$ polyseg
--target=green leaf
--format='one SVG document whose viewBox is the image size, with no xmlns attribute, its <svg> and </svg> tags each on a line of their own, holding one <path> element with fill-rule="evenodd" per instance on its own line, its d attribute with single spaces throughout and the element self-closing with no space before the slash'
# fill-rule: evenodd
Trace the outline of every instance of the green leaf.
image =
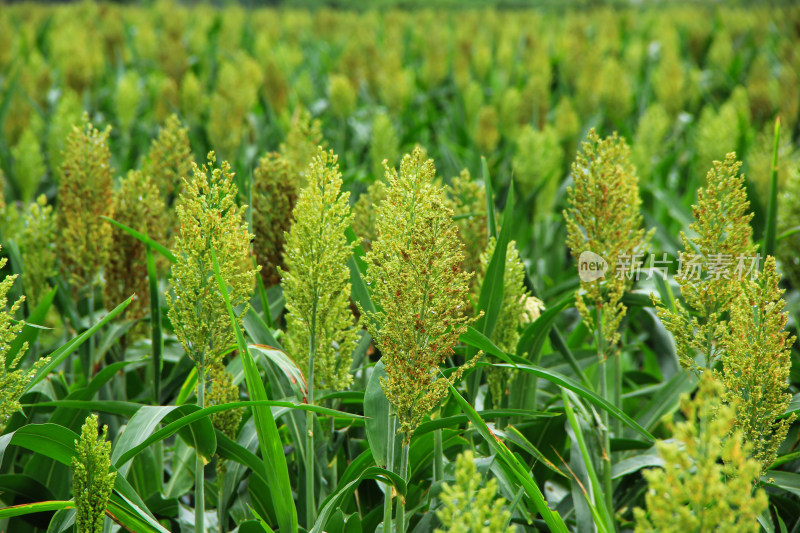
<svg viewBox="0 0 800 533">
<path fill-rule="evenodd" d="M 494 197 L 490 174 L 488 169 L 488 165 L 485 156 L 481 156 L 481 166 L 484 183 L 486 199 L 487 229 L 488 237 L 497 239 L 497 231 L 495 218 L 494 201 Z"/>
<path fill-rule="evenodd" d="M 363 279 L 363 273 L 366 268 L 358 253 L 361 249 L 359 244 L 356 250 L 352 256 L 348 259 L 347 264 L 350 270 L 351 292 L 351 297 L 356 303 L 360 304 L 363 310 L 368 313 L 374 313 L 376 309 L 366 284 Z M 348 227 L 345 232 L 347 238 L 349 243 L 357 242 L 358 240 L 352 229 Z"/>
<path fill-rule="evenodd" d="M 507 203 L 504 211 L 502 225 L 494 251 L 486 269 L 486 273 L 481 288 L 477 310 L 485 312 L 483 316 L 476 322 L 476 329 L 491 339 L 502 306 L 504 291 L 504 275 L 506 268 L 506 256 L 508 244 L 513 225 L 513 182 L 509 190 Z"/>
<path fill-rule="evenodd" d="M 150 238 L 146 235 L 139 232 L 130 227 L 125 225 L 106 216 L 101 216 L 99 217 L 111 223 L 129 234 L 140 241 L 148 247 L 158 252 L 173 264 L 177 262 L 176 258 L 168 248 Z"/>
<path fill-rule="evenodd" d="M 516 368 L 524 372 L 528 372 L 551 382 L 562 388 L 567 389 L 582 397 L 597 407 L 604 410 L 630 427 L 649 440 L 654 442 L 655 438 L 647 430 L 618 408 L 597 394 L 585 388 L 581 385 L 570 378 L 554 371 L 533 365 L 512 365 L 501 363 L 494 366 Z"/>
<path fill-rule="evenodd" d="M 121 313 L 131 302 L 135 295 L 133 295 L 127 299 L 116 307 L 104 317 L 100 321 L 77 337 L 68 342 L 51 354 L 49 362 L 39 369 L 35 377 L 29 383 L 25 390 L 26 393 L 35 385 L 45 377 L 84 342 L 106 324 L 108 323 Z"/>
<path fill-rule="evenodd" d="M 158 280 L 153 253 L 151 247 L 146 245 L 146 258 L 149 287 L 150 314 L 151 334 L 153 374 L 154 375 L 153 396 L 154 403 L 161 404 L 161 383 L 163 340 L 161 324 L 160 299 L 160 293 L 158 289 Z"/>
<path fill-rule="evenodd" d="M 392 405 L 386 397 L 381 384 L 381 379 L 388 379 L 383 361 L 379 360 L 373 368 L 364 396 L 364 414 L 366 418 L 365 422 L 367 438 L 376 464 L 383 467 L 389 465 L 388 451 L 394 446 L 394 457 L 399 457 L 400 450 L 399 441 L 396 437 L 396 419 L 392 412 Z"/>
<path fill-rule="evenodd" d="M 775 487 L 791 493 L 797 496 L 800 496 L 800 474 L 792 472 L 779 471 L 775 470 L 769 470 L 761 476 L 761 482 L 767 485 Z"/>
<path fill-rule="evenodd" d="M 251 406 L 253 414 L 268 481 L 273 490 L 274 504 L 281 533 L 297 533 L 297 512 L 294 503 L 285 454 L 275 420 L 268 406 Z M 219 265 L 215 253 L 211 251 L 216 280 L 227 307 L 243 362 L 247 387 L 252 399 L 259 401 L 268 401 L 268 397 L 262 380 L 239 326 L 229 299 L 227 286 L 220 274 Z"/>
<path fill-rule="evenodd" d="M 552 326 L 562 310 L 570 304 L 574 302 L 574 294 L 568 294 L 558 302 L 549 307 L 533 322 L 528 326 L 520 337 L 516 349 L 516 354 L 522 357 L 526 357 L 530 361 L 534 363 L 538 361 L 541 350 Z"/>
<path fill-rule="evenodd" d="M 392 484 L 400 495 L 406 495 L 406 485 L 403 479 L 396 474 L 388 470 L 377 467 L 369 467 L 362 472 L 355 480 L 351 481 L 343 486 L 340 485 L 337 489 L 324 503 L 317 519 L 310 533 L 321 533 L 326 531 L 327 522 L 339 507 L 346 496 L 356 489 L 363 480 L 370 479 L 378 480 L 383 483 Z"/>
<path fill-rule="evenodd" d="M 49 512 L 64 509 L 74 508 L 74 502 L 70 500 L 68 501 L 46 501 L 13 506 L 0 509 L 0 520 L 41 512 Z"/>
<path fill-rule="evenodd" d="M 451 393 L 480 434 L 489 445 L 509 468 L 516 479 L 522 486 L 551 531 L 562 533 L 567 533 L 568 529 L 559 514 L 548 507 L 543 495 L 529 471 L 516 457 L 487 425 L 474 409 L 458 392 L 452 384 L 448 381 Z"/>
</svg>

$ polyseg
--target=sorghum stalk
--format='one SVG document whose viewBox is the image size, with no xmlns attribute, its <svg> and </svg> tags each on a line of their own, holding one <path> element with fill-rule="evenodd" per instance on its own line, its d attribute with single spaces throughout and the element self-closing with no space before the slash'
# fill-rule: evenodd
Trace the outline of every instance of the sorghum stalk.
<svg viewBox="0 0 800 533">
<path fill-rule="evenodd" d="M 204 521 L 205 504 L 204 493 L 204 472 L 205 462 L 201 454 L 197 451 L 196 455 L 195 476 L 195 532 L 200 533 L 205 532 Z M 197 394 L 197 404 L 200 409 L 205 408 L 205 368 L 203 364 L 197 364 L 197 384 L 196 388 Z"/>
</svg>

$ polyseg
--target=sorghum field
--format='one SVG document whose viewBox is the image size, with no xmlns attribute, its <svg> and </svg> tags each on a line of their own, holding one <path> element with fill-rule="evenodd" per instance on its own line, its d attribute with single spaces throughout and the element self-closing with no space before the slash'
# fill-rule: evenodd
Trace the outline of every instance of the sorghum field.
<svg viewBox="0 0 800 533">
<path fill-rule="evenodd" d="M 0 532 L 294 532 L 800 532 L 800 353 L 795 342 L 800 316 L 800 6 L 573 3 L 524 6 L 352 2 L 259 8 L 160 1 L 140 6 L 88 2 L 0 5 L 0 170 L 4 187 L 0 212 Z"/>
</svg>

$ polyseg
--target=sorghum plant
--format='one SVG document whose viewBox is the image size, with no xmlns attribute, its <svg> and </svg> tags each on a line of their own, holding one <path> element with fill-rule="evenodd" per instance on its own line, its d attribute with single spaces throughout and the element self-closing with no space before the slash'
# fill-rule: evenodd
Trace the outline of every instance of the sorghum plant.
<svg viewBox="0 0 800 533">
<path fill-rule="evenodd" d="M 522 323 L 527 322 L 529 317 L 526 307 L 531 297 L 524 284 L 525 270 L 517 249 L 516 242 L 512 241 L 507 245 L 503 300 L 492 336 L 492 340 L 496 346 L 505 352 L 515 353 L 520 336 L 519 330 Z M 494 406 L 499 408 L 503 399 L 508 393 L 508 389 L 512 368 L 488 367 L 487 372 L 487 378 Z M 481 281 L 485 276 L 487 267 L 496 247 L 496 240 L 491 238 L 485 253 L 481 257 Z"/>
<path fill-rule="evenodd" d="M 469 273 L 478 273 L 481 268 L 481 255 L 486 246 L 488 235 L 486 220 L 486 194 L 484 185 L 471 179 L 469 170 L 463 169 L 459 176 L 453 177 L 451 186 L 447 188 L 448 198 L 448 206 L 452 208 L 459 237 L 464 247 L 464 258 L 461 265 L 462 271 Z M 470 281 L 470 293 L 473 298 L 477 298 L 480 285 L 480 281 L 477 276 L 473 276 Z"/>
<path fill-rule="evenodd" d="M 762 489 L 753 490 L 761 471 L 758 461 L 748 458 L 751 446 L 739 431 L 732 432 L 735 416 L 734 408 L 722 402 L 723 387 L 710 372 L 704 372 L 696 398 L 691 401 L 687 394 L 682 397 L 682 410 L 685 420 L 676 424 L 668 419 L 666 423 L 675 442 L 658 441 L 656 445 L 664 468 L 645 470 L 644 475 L 649 487 L 645 497 L 647 511 L 635 508 L 636 533 L 660 532 L 677 533 L 701 532 L 710 530 L 732 532 L 756 532 L 761 529 L 756 519 L 767 506 L 767 498 Z"/>
<path fill-rule="evenodd" d="M 641 201 L 638 191 L 638 180 L 630 160 L 630 151 L 626 143 L 615 134 L 601 141 L 594 130 L 590 130 L 587 141 L 583 143 L 583 153 L 578 155 L 572 166 L 573 186 L 568 188 L 568 209 L 564 211 L 568 233 L 567 243 L 580 271 L 587 261 L 583 254 L 595 254 L 607 262 L 606 274 L 595 278 L 581 275 L 580 288 L 575 294 L 576 306 L 587 326 L 596 336 L 600 393 L 617 405 L 621 405 L 622 387 L 622 363 L 617 351 L 620 324 L 627 310 L 621 300 L 624 294 L 632 285 L 634 272 L 652 233 L 645 234 L 639 209 Z M 607 507 L 612 508 L 611 495 L 610 430 L 608 413 L 604 411 L 601 433 L 603 452 L 603 481 Z M 606 358 L 613 355 L 613 390 L 609 390 L 607 383 Z M 618 436 L 622 430 L 620 423 L 615 423 L 614 431 Z"/>
<path fill-rule="evenodd" d="M 0 283 L 0 433 L 1 435 L 10 416 L 21 409 L 20 398 L 25 391 L 29 382 L 34 376 L 37 370 L 47 363 L 48 358 L 41 359 L 29 369 L 18 368 L 20 359 L 27 349 L 27 343 L 21 347 L 16 357 L 12 360 L 8 361 L 8 353 L 12 343 L 24 326 L 23 322 L 15 320 L 14 315 L 19 310 L 24 298 L 18 300 L 7 310 L 7 294 L 18 275 L 8 275 Z M 8 259 L 0 258 L 0 270 L 6 265 Z"/>
<path fill-rule="evenodd" d="M 706 176 L 706 186 L 698 191 L 698 202 L 693 207 L 694 222 L 688 228 L 697 235 L 691 239 L 681 232 L 683 247 L 680 258 L 679 272 L 675 277 L 687 306 L 675 301 L 676 309 L 674 313 L 659 304 L 659 316 L 668 330 L 673 334 L 680 362 L 685 368 L 696 369 L 699 363 L 709 368 L 720 356 L 720 341 L 724 334 L 726 313 L 739 290 L 737 281 L 754 269 L 756 247 L 752 241 L 752 230 L 749 223 L 753 215 L 746 212 L 749 206 L 746 193 L 744 176 L 738 172 L 742 164 L 736 161 L 735 154 L 729 152 L 723 162 L 715 161 Z M 703 357 L 702 361 L 695 360 L 698 355 Z"/>
<path fill-rule="evenodd" d="M 725 398 L 728 403 L 736 406 L 735 429 L 741 432 L 744 440 L 752 445 L 752 455 L 765 469 L 774 461 L 778 447 L 782 443 L 795 416 L 780 418 L 786 411 L 792 396 L 787 390 L 787 381 L 791 367 L 790 351 L 795 339 L 785 329 L 788 314 L 784 311 L 783 290 L 778 287 L 780 276 L 776 271 L 775 259 L 771 256 L 767 256 L 763 270 L 756 280 L 743 279 L 738 285 L 739 290 L 730 307 L 730 318 L 727 331 L 721 343 L 723 347 L 722 364 L 722 381 L 725 386 Z"/>
<path fill-rule="evenodd" d="M 456 457 L 454 482 L 444 484 L 441 495 L 442 507 L 436 512 L 443 528 L 437 528 L 434 533 L 512 533 L 515 528 L 508 526 L 512 514 L 506 508 L 507 501 L 497 495 L 497 480 L 493 478 L 483 484 L 483 477 L 477 470 L 473 453 L 468 450 Z"/>
<path fill-rule="evenodd" d="M 44 292 L 49 289 L 48 279 L 56 274 L 55 237 L 56 233 L 55 220 L 52 206 L 48 205 L 45 195 L 40 195 L 38 199 L 30 204 L 22 219 L 22 224 L 19 240 L 20 250 L 25 262 L 25 267 L 21 277 L 29 305 L 35 306 Z"/>
<path fill-rule="evenodd" d="M 225 162 L 215 169 L 216 157 L 212 151 L 208 157 L 209 164 L 199 167 L 193 163 L 193 178 L 184 180 L 185 192 L 180 196 L 177 207 L 180 231 L 175 240 L 174 252 L 178 262 L 173 266 L 171 279 L 172 291 L 166 294 L 170 318 L 177 337 L 198 368 L 209 366 L 220 359 L 229 346 L 234 344 L 234 336 L 222 295 L 216 290 L 211 257 L 212 248 L 219 259 L 221 275 L 229 285 L 232 305 L 246 304 L 253 291 L 255 270 L 250 266 L 249 251 L 251 236 L 244 220 L 244 209 L 236 204 L 237 190 L 229 164 Z"/>
<path fill-rule="evenodd" d="M 295 221 L 286 237 L 285 259 L 287 271 L 281 271 L 287 314 L 286 319 L 287 327 L 286 348 L 306 373 L 308 388 L 308 403 L 314 403 L 314 391 L 317 387 L 335 391 L 346 389 L 352 381 L 350 368 L 357 337 L 354 318 L 349 306 L 350 274 L 346 262 L 352 254 L 353 245 L 348 244 L 345 232 L 352 219 L 349 204 L 349 193 L 341 192 L 342 178 L 338 169 L 337 156 L 320 148 L 308 168 L 308 184 L 301 190 L 294 212 Z M 312 524 L 314 517 L 314 462 L 315 450 L 313 429 L 314 415 L 308 410 L 306 420 L 307 428 L 306 459 L 307 523 Z"/>
<path fill-rule="evenodd" d="M 379 205 L 385 199 L 387 187 L 385 182 L 379 179 L 369 185 L 366 192 L 361 195 L 356 202 L 353 208 L 353 216 L 352 229 L 359 239 L 364 251 L 369 251 L 377 237 L 377 215 L 375 207 Z"/>
<path fill-rule="evenodd" d="M 117 472 L 111 471 L 110 457 L 111 443 L 106 440 L 108 426 L 103 427 L 102 434 L 98 436 L 98 420 L 97 415 L 90 415 L 83 425 L 80 439 L 76 440 L 76 455 L 72 458 L 73 481 L 73 492 L 76 510 L 75 522 L 77 531 L 81 533 L 102 533 L 106 507 L 114 486 Z"/>
<path fill-rule="evenodd" d="M 98 275 L 101 268 L 107 263 L 111 241 L 111 226 L 101 216 L 112 217 L 112 173 L 108 140 L 110 127 L 101 133 L 88 122 L 88 116 L 84 115 L 83 124 L 80 129 L 75 126 L 69 137 L 63 157 L 62 177 L 60 182 L 56 217 L 59 230 L 58 249 L 61 272 L 72 282 L 75 292 L 99 281 Z"/>
<path fill-rule="evenodd" d="M 188 135 L 188 128 L 184 127 L 176 115 L 170 115 L 156 137 L 152 142 L 142 169 L 144 174 L 150 176 L 157 186 L 169 214 L 168 226 L 168 237 L 176 230 L 177 223 L 173 209 L 174 203 L 181 191 L 182 180 L 189 177 L 192 171 L 193 158 Z"/>
<path fill-rule="evenodd" d="M 174 251 L 177 261 L 172 270 L 171 282 L 173 294 L 167 293 L 168 315 L 178 339 L 197 368 L 197 403 L 202 408 L 205 404 L 206 370 L 219 363 L 225 352 L 234 342 L 234 332 L 228 316 L 225 301 L 216 284 L 212 256 L 212 250 L 219 260 L 220 274 L 229 286 L 230 301 L 233 306 L 245 304 L 245 311 L 252 293 L 257 270 L 251 267 L 249 247 L 252 238 L 244 218 L 244 208 L 236 205 L 237 190 L 229 164 L 224 161 L 219 168 L 214 168 L 216 157 L 212 151 L 208 157 L 209 164 L 199 167 L 193 163 L 193 178 L 184 180 L 184 191 L 179 198 L 177 209 L 180 231 L 175 240 Z M 197 453 L 195 500 L 195 526 L 202 532 L 204 522 L 203 457 Z"/>
</svg>

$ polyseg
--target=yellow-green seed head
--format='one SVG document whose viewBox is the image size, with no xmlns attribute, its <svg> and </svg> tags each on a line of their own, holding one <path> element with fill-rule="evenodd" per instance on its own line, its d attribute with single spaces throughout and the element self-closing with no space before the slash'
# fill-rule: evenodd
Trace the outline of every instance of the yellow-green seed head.
<svg viewBox="0 0 800 533">
<path fill-rule="evenodd" d="M 447 379 L 439 376 L 439 366 L 451 355 L 460 335 L 474 319 L 465 316 L 471 274 L 463 272 L 460 267 L 464 252 L 442 190 L 434 185 L 435 175 L 433 161 L 425 158 L 420 148 L 402 159 L 400 172 L 387 168 L 386 176 L 389 185 L 385 199 L 378 208 L 378 237 L 365 259 L 368 265 L 366 280 L 372 290 L 373 300 L 382 308 L 378 312 L 361 314 L 382 355 L 388 378 L 382 384 L 386 396 L 394 406 L 400 422 L 400 430 L 407 440 L 421 421 L 448 392 Z M 458 379 L 463 367 L 451 379 Z"/>
<path fill-rule="evenodd" d="M 75 523 L 77 531 L 84 533 L 102 533 L 105 514 L 108 501 L 113 489 L 116 477 L 116 472 L 111 470 L 111 462 L 110 457 L 111 443 L 107 441 L 107 426 L 103 427 L 102 435 L 98 433 L 98 415 L 90 415 L 86 420 L 82 428 L 80 439 L 76 440 L 76 453 L 72 460 L 73 482 L 73 492 L 76 510 Z"/>
<path fill-rule="evenodd" d="M 172 266 L 171 291 L 165 296 L 169 309 L 168 315 L 179 341 L 196 365 L 210 366 L 221 357 L 234 342 L 234 333 L 226 307 L 215 278 L 211 253 L 213 249 L 219 263 L 221 276 L 228 286 L 230 301 L 233 306 L 245 305 L 244 314 L 254 287 L 256 271 L 252 266 L 249 249 L 252 236 L 248 230 L 243 207 L 236 204 L 238 191 L 229 164 L 225 161 L 216 169 L 216 156 L 211 151 L 208 165 L 198 166 L 193 163 L 193 177 L 184 181 L 184 191 L 178 200 L 177 209 L 180 232 L 176 237 L 173 252 L 178 262 Z"/>
<path fill-rule="evenodd" d="M 353 245 L 348 244 L 345 231 L 352 221 L 349 204 L 349 193 L 341 191 L 342 179 L 335 154 L 320 149 L 308 168 L 308 185 L 301 190 L 294 211 L 294 221 L 286 237 L 285 258 L 287 271 L 281 271 L 287 314 L 287 331 L 286 346 L 290 355 L 309 376 L 313 370 L 314 387 L 337 391 L 346 389 L 352 381 L 350 370 L 352 355 L 357 339 L 355 320 L 350 309 L 350 272 L 346 263 L 352 254 Z"/>
<path fill-rule="evenodd" d="M 638 179 L 630 160 L 630 151 L 625 141 L 615 134 L 605 139 L 600 139 L 592 129 L 572 167 L 573 185 L 568 188 L 568 209 L 564 211 L 568 232 L 567 243 L 579 269 L 582 264 L 581 256 L 585 251 L 597 254 L 608 263 L 605 276 L 593 280 L 581 279 L 581 287 L 576 293 L 576 307 L 591 330 L 598 327 L 597 320 L 602 322 L 602 338 L 606 341 L 605 353 L 612 353 L 619 338 L 618 328 L 627 308 L 620 302 L 623 295 L 632 285 L 632 270 L 628 267 L 641 259 L 652 233 L 645 234 L 639 209 L 641 202 L 638 190 Z"/>
<path fill-rule="evenodd" d="M 104 296 L 106 305 L 111 309 L 135 293 L 137 297 L 125 310 L 126 317 L 130 319 L 138 319 L 146 316 L 150 309 L 150 298 L 145 245 L 140 241 L 115 225 L 112 230 L 112 244 L 105 270 L 105 279 Z M 120 182 L 119 188 L 113 194 L 113 207 L 115 220 L 148 236 L 157 242 L 164 242 L 166 226 L 165 221 L 166 208 L 156 185 L 152 179 L 138 170 L 131 170 Z"/>
<path fill-rule="evenodd" d="M 478 472 L 472 451 L 468 450 L 456 457 L 455 480 L 444 484 L 441 496 L 442 505 L 436 513 L 442 527 L 436 529 L 434 533 L 511 533 L 516 530 L 508 525 L 512 515 L 506 507 L 507 501 L 497 495 L 498 489 L 497 480 L 493 478 L 485 482 L 482 475 Z"/>
<path fill-rule="evenodd" d="M 100 217 L 113 217 L 112 198 L 112 173 L 108 140 L 110 127 L 101 132 L 88 122 L 88 117 L 84 114 L 84 123 L 80 129 L 74 126 L 63 155 L 62 178 L 59 185 L 57 209 L 57 226 L 60 231 L 58 246 L 61 272 L 72 284 L 75 290 L 80 290 L 91 284 L 98 282 L 100 269 L 107 263 L 111 240 L 111 225 Z"/>
<path fill-rule="evenodd" d="M 753 488 L 760 475 L 760 464 L 749 457 L 750 445 L 738 431 L 731 433 L 734 419 L 734 409 L 722 403 L 723 386 L 713 378 L 712 372 L 705 372 L 694 401 L 684 394 L 681 404 L 685 421 L 674 424 L 668 420 L 666 425 L 673 435 L 674 441 L 658 441 L 656 446 L 664 468 L 645 470 L 644 476 L 648 483 L 648 490 L 645 496 L 647 510 L 635 509 L 635 533 L 680 533 L 705 531 L 712 527 L 714 531 L 741 532 L 756 532 L 761 529 L 756 518 L 767 508 L 768 500 L 763 490 Z"/>
</svg>

